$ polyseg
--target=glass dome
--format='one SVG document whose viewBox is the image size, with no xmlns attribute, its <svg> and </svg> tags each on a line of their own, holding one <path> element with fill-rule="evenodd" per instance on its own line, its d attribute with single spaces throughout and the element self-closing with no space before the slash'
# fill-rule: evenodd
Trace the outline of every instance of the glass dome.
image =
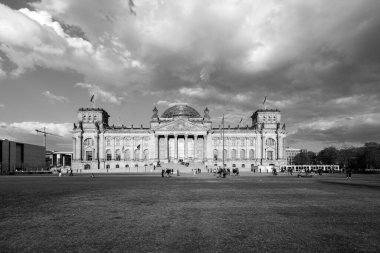
<svg viewBox="0 0 380 253">
<path fill-rule="evenodd" d="M 181 104 L 180 105 L 176 105 L 171 107 L 164 111 L 162 115 L 161 114 L 161 118 L 170 118 L 178 116 L 186 116 L 192 118 L 199 118 L 201 117 L 199 113 L 193 108 L 187 105 Z"/>
</svg>

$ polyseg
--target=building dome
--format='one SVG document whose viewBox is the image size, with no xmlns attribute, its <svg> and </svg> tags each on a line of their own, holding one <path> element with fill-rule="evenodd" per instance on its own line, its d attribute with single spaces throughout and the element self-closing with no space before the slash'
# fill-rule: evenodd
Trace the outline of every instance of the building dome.
<svg viewBox="0 0 380 253">
<path fill-rule="evenodd" d="M 187 105 L 181 104 L 180 105 L 176 105 L 171 107 L 164 111 L 164 112 L 161 116 L 161 118 L 170 118 L 178 116 L 186 116 L 192 118 L 199 118 L 201 117 L 199 113 L 193 108 Z"/>
</svg>

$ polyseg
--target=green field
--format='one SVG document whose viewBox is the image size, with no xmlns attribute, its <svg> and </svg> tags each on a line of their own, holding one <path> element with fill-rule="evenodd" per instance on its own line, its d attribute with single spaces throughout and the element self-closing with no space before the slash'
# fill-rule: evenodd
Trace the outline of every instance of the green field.
<svg viewBox="0 0 380 253">
<path fill-rule="evenodd" d="M 54 175 L 44 176 L 0 176 L 0 252 L 380 252 L 380 175 L 353 175 L 352 179 L 347 179 L 341 174 L 317 176 L 310 178 L 298 178 L 294 176 L 279 176 L 243 174 L 239 177 L 216 178 L 207 174 L 162 178 L 158 175 L 100 175 L 93 179 L 88 176 L 58 177 Z"/>
</svg>

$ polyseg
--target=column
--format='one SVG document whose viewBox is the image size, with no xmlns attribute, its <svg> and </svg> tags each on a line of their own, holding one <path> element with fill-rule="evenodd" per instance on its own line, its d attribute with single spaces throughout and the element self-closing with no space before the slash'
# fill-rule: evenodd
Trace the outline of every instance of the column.
<svg viewBox="0 0 380 253">
<path fill-rule="evenodd" d="M 73 160 L 77 159 L 76 158 L 76 138 L 73 137 L 72 139 L 73 143 Z"/>
<path fill-rule="evenodd" d="M 165 145 L 164 144 L 165 148 L 165 157 L 164 157 L 167 161 L 169 158 L 169 154 L 168 156 L 169 152 L 169 145 L 168 140 L 169 142 L 168 137 L 168 135 L 165 135 L 165 143 L 164 141 Z"/>
<path fill-rule="evenodd" d="M 80 139 L 80 160 L 83 161 L 83 136 L 81 132 Z"/>
<path fill-rule="evenodd" d="M 140 146 L 140 161 L 144 160 L 143 159 L 143 151 L 144 153 L 143 143 L 144 137 L 141 137 Z"/>
<path fill-rule="evenodd" d="M 265 155 L 264 154 L 264 137 L 262 134 L 261 139 L 261 159 L 264 159 Z"/>
<path fill-rule="evenodd" d="M 178 161 L 178 135 L 174 135 L 174 160 L 177 161 Z"/>
<path fill-rule="evenodd" d="M 96 155 L 97 165 L 97 169 L 100 169 L 100 157 L 99 159 L 100 150 L 99 152 L 100 147 L 99 138 L 100 140 L 99 131 L 96 136 Z"/>
<path fill-rule="evenodd" d="M 225 157 L 225 160 L 227 160 L 231 158 L 232 158 L 231 153 L 231 147 L 230 142 L 231 144 L 231 139 L 232 138 L 229 137 L 225 138 L 225 148 L 227 151 L 227 157 Z"/>
<path fill-rule="evenodd" d="M 159 159 L 159 136 L 157 135 L 155 135 L 155 146 L 154 144 L 155 150 L 155 160 L 158 161 Z"/>
<path fill-rule="evenodd" d="M 98 153 L 99 155 L 99 147 L 98 149 L 99 141 L 99 137 L 98 132 L 95 137 L 95 144 L 94 142 L 95 146 L 94 144 L 95 148 L 95 151 L 93 155 L 93 160 L 97 160 L 99 156 Z"/>
<path fill-rule="evenodd" d="M 276 148 L 276 158 L 274 159 L 278 160 L 279 158 L 279 135 L 277 134 L 276 138 L 277 136 L 277 142 L 276 145 L 277 143 Z"/>
<path fill-rule="evenodd" d="M 100 137 L 99 135 L 99 160 L 104 161 L 105 159 L 105 149 L 106 151 L 105 144 L 106 144 L 104 134 L 103 133 Z"/>
<path fill-rule="evenodd" d="M 113 150 L 111 151 L 112 157 L 111 161 L 112 160 L 115 161 L 116 159 L 116 147 L 115 149 L 116 145 L 116 138 L 114 137 L 112 138 L 113 144 Z"/>
<path fill-rule="evenodd" d="M 188 136 L 189 135 L 185 134 L 184 150 L 184 158 L 187 162 L 188 158 Z"/>
<path fill-rule="evenodd" d="M 196 144 L 198 135 L 194 135 L 194 141 L 193 145 L 195 146 L 193 148 L 194 156 L 193 156 L 195 160 L 196 156 Z"/>
<path fill-rule="evenodd" d="M 249 160 L 249 149 L 248 151 L 249 138 L 245 138 L 245 159 L 248 160 Z"/>
<path fill-rule="evenodd" d="M 204 143 L 203 148 L 203 159 L 204 161 L 207 160 L 207 134 L 205 135 L 203 135 L 203 145 Z"/>
</svg>

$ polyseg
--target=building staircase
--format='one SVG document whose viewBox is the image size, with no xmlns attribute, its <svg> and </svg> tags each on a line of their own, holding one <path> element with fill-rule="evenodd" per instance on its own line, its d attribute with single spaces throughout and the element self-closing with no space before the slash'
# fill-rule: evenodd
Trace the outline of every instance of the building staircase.
<svg viewBox="0 0 380 253">
<path fill-rule="evenodd" d="M 167 169 L 173 169 L 173 170 L 175 174 L 177 170 L 181 173 L 192 173 L 196 170 L 200 168 L 202 172 L 206 172 L 207 171 L 206 167 L 203 163 L 199 162 L 193 162 L 195 163 L 191 163 L 187 166 L 180 163 L 163 163 L 162 162 L 161 167 L 157 168 L 161 170 L 162 168 Z"/>
</svg>

